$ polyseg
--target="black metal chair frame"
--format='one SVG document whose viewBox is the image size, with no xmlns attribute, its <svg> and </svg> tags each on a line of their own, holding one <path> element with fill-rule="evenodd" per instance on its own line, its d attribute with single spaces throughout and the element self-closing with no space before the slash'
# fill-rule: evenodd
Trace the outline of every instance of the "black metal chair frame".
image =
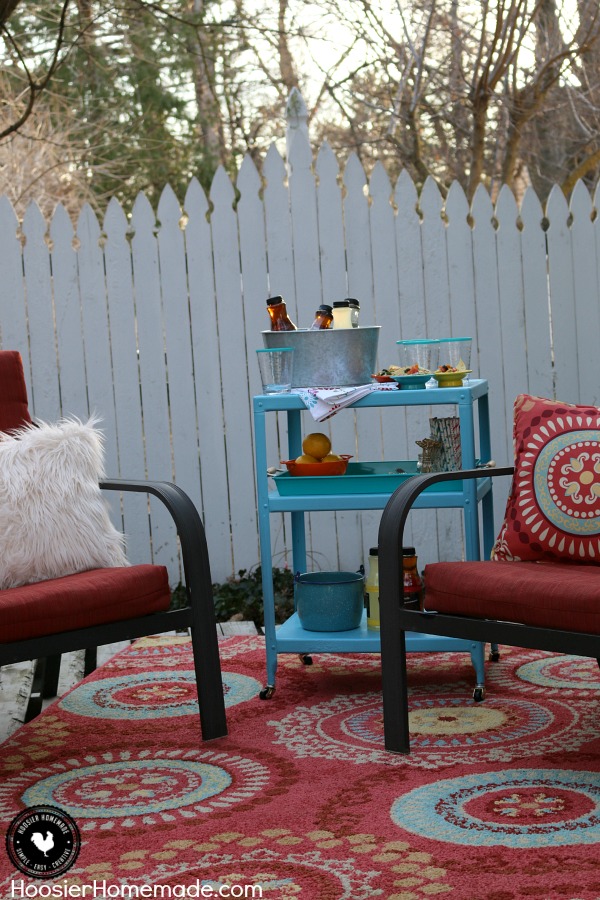
<svg viewBox="0 0 600 900">
<path fill-rule="evenodd" d="M 410 632 L 437 635 L 558 652 L 600 659 L 600 635 L 538 627 L 492 619 L 482 619 L 452 614 L 441 614 L 431 610 L 421 611 L 402 608 L 402 557 L 403 535 L 406 519 L 417 496 L 428 487 L 440 481 L 472 479 L 513 475 L 513 466 L 494 469 L 480 469 L 419 475 L 407 479 L 390 498 L 383 512 L 379 529 L 379 572 L 383 714 L 385 748 L 391 752 L 410 753 L 405 633 Z"/>
<path fill-rule="evenodd" d="M 175 524 L 180 543 L 189 606 L 71 631 L 63 631 L 40 637 L 0 644 L 0 666 L 34 659 L 47 660 L 45 673 L 43 666 L 36 688 L 38 705 L 41 709 L 42 696 L 56 694 L 61 653 L 84 649 L 89 653 L 86 669 L 97 646 L 175 630 L 190 629 L 198 695 L 202 740 L 209 740 L 225 736 L 227 732 L 225 709 L 208 552 L 204 527 L 196 508 L 186 493 L 173 483 L 165 482 L 127 481 L 118 479 L 99 482 L 103 490 L 146 493 L 154 495 L 166 506 Z"/>
</svg>

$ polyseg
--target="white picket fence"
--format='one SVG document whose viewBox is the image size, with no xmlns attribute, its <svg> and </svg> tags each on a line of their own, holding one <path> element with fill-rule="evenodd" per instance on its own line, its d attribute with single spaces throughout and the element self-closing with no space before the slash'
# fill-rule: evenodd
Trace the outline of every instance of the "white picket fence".
<svg viewBox="0 0 600 900">
<path fill-rule="evenodd" d="M 509 189 L 502 188 L 494 205 L 482 186 L 470 207 L 460 186 L 454 183 L 444 201 L 433 179 L 419 193 L 405 171 L 393 186 L 381 164 L 367 178 L 356 155 L 341 170 L 332 151 L 325 143 L 314 158 L 306 136 L 297 133 L 286 163 L 273 145 L 258 171 L 250 157 L 243 160 L 234 186 L 223 169 L 217 171 L 208 197 L 192 179 L 182 205 L 166 185 L 155 213 L 144 194 L 138 197 L 129 218 L 116 200 L 109 202 L 102 224 L 87 205 L 74 225 L 60 205 L 48 224 L 33 203 L 20 224 L 6 196 L 0 199 L 0 338 L 2 349 L 17 349 L 23 354 L 33 414 L 47 422 L 63 414 L 100 414 L 106 438 L 107 473 L 124 477 L 174 480 L 193 497 L 206 524 L 214 581 L 255 564 L 259 559 L 251 397 L 260 392 L 255 352 L 268 325 L 265 298 L 282 293 L 296 322 L 307 327 L 318 304 L 353 295 L 361 300 L 360 324 L 381 324 L 378 366 L 397 362 L 396 339 L 473 335 L 473 371 L 490 382 L 493 455 L 499 463 L 510 462 L 513 397 L 523 391 L 573 402 L 600 403 L 600 222 L 595 216 L 596 202 L 580 182 L 568 204 L 558 187 L 553 190 L 544 211 L 532 189 L 526 192 L 519 207 Z M 428 411 L 365 412 L 344 411 L 322 427 L 304 413 L 304 431 L 330 430 L 335 450 L 362 460 L 415 458 L 415 440 L 429 433 Z M 380 511 L 311 514 L 309 544 L 315 569 L 356 568 L 376 541 Z M 127 535 L 131 561 L 154 560 L 168 565 L 173 583 L 179 579 L 178 552 L 168 519 L 152 501 L 151 532 L 144 498 L 127 496 L 113 512 Z M 413 513 L 412 534 L 421 562 L 461 553 L 460 515 L 455 510 Z M 285 457 L 285 418 L 273 419 L 268 436 L 272 464 Z M 274 561 L 282 565 L 289 540 L 287 516 L 273 520 Z M 496 517 L 501 517 L 506 493 L 496 490 Z"/>
</svg>

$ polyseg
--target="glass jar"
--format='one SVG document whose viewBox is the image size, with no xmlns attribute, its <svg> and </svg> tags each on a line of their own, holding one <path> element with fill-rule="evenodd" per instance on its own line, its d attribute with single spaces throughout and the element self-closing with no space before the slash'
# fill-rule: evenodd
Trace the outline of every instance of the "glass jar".
<svg viewBox="0 0 600 900">
<path fill-rule="evenodd" d="M 352 311 L 348 300 L 343 300 L 341 301 L 334 301 L 333 306 L 333 328 L 352 328 Z"/>
<path fill-rule="evenodd" d="M 333 314 L 332 307 L 322 303 L 315 312 L 315 318 L 309 330 L 317 330 L 330 329 L 333 321 Z"/>
<path fill-rule="evenodd" d="M 351 324 L 353 328 L 358 327 L 359 321 L 360 304 L 357 299 L 348 298 L 347 297 L 351 313 Z"/>
<path fill-rule="evenodd" d="M 423 607 L 424 582 L 422 578 L 419 574 L 417 564 L 417 557 L 414 547 L 403 547 L 403 606 L 418 609 Z"/>
<path fill-rule="evenodd" d="M 379 587 L 378 556 L 378 548 L 374 547 L 369 549 L 369 569 L 365 586 L 365 597 L 367 608 L 367 627 L 380 628 Z"/>
<path fill-rule="evenodd" d="M 290 318 L 287 312 L 286 304 L 282 296 L 275 296 L 267 300 L 267 309 L 271 322 L 271 331 L 288 331 L 297 330 L 296 326 Z"/>
</svg>

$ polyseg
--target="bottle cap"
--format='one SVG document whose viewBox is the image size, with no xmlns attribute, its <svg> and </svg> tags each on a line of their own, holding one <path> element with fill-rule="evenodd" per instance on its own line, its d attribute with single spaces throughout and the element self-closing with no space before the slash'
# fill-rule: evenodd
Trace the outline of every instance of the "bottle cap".
<svg viewBox="0 0 600 900">
<path fill-rule="evenodd" d="M 378 556 L 378 547 L 374 547 L 369 549 L 369 555 L 372 556 Z"/>
<path fill-rule="evenodd" d="M 267 299 L 267 305 L 269 306 L 273 305 L 277 305 L 282 302 L 283 302 L 283 296 L 279 295 Z"/>
<path fill-rule="evenodd" d="M 358 309 L 360 309 L 360 305 L 358 300 L 350 298 L 347 298 L 347 302 L 349 306 Z"/>
<path fill-rule="evenodd" d="M 321 304 L 316 311 L 315 315 L 319 314 L 320 313 L 324 313 L 328 315 L 332 315 L 332 307 L 328 305 L 324 304 Z"/>
<path fill-rule="evenodd" d="M 344 300 L 340 301 L 334 301 L 333 306 L 333 308 L 346 308 L 350 306 L 350 304 L 348 300 Z"/>
<path fill-rule="evenodd" d="M 416 552 L 415 547 L 409 547 L 411 546 L 407 547 L 403 547 L 402 552 L 404 557 L 405 556 L 415 556 Z"/>
</svg>

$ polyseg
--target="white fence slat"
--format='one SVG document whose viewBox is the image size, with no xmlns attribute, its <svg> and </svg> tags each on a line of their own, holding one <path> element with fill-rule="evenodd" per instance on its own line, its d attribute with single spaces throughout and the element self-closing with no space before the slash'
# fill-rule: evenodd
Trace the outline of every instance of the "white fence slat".
<svg viewBox="0 0 600 900">
<path fill-rule="evenodd" d="M 0 305 L 0 344 L 3 350 L 18 350 L 22 357 L 29 398 L 31 398 L 31 377 L 28 332 L 23 280 L 22 250 L 18 234 L 19 222 L 11 204 L 6 196 L 1 196 L 0 202 L 0 275 L 2 286 L 2 301 Z"/>
<path fill-rule="evenodd" d="M 261 392 L 261 385 L 255 350 L 263 346 L 262 331 L 268 330 L 270 322 L 266 308 L 266 301 L 269 296 L 265 220 L 264 206 L 260 196 L 262 185 L 260 177 L 252 158 L 247 154 L 241 166 L 237 181 L 240 197 L 237 207 L 243 294 L 244 318 L 246 334 L 246 347 L 245 360 L 249 390 L 245 396 L 249 403 L 252 396 Z"/>
<path fill-rule="evenodd" d="M 90 413 L 100 417 L 100 427 L 105 437 L 105 463 L 107 474 L 111 477 L 117 477 L 119 472 L 115 407 L 106 290 L 104 276 L 104 260 L 101 245 L 101 228 L 91 206 L 85 204 L 77 222 L 79 279 L 82 315 L 82 329 L 85 352 L 87 384 Z M 111 504 L 114 510 L 119 506 L 111 494 Z"/>
<path fill-rule="evenodd" d="M 342 192 L 338 181 L 339 169 L 336 158 L 328 144 L 324 142 L 319 151 L 316 162 L 317 188 L 317 208 L 322 281 L 324 302 L 331 304 L 348 296 L 343 224 Z M 363 549 L 360 528 L 360 515 L 355 511 L 339 511 L 335 513 L 338 567 L 343 570 L 356 570 L 363 560 Z M 330 427 L 333 451 L 339 453 L 354 452 L 356 427 L 354 414 L 347 413 L 332 418 Z"/>
<path fill-rule="evenodd" d="M 23 232 L 26 238 L 23 254 L 23 262 L 26 286 L 27 312 L 30 332 L 31 382 L 30 405 L 36 417 L 45 421 L 55 421 L 60 415 L 60 398 L 56 352 L 50 259 L 45 238 L 47 227 L 37 204 L 30 202 L 23 220 Z"/>
<path fill-rule="evenodd" d="M 324 301 L 321 279 L 316 188 L 311 148 L 303 133 L 297 132 L 287 161 L 291 173 L 288 177 L 294 253 L 294 268 L 298 318 L 295 323 L 300 327 L 308 327 L 312 321 L 315 309 Z M 330 512 L 307 514 L 307 549 L 315 558 L 323 561 L 321 568 L 335 568 L 337 557 L 337 541 L 335 531 L 335 515 Z M 302 430 L 303 436 L 313 431 L 329 432 L 331 426 L 315 427 L 308 413 L 302 416 Z"/>
<path fill-rule="evenodd" d="M 352 153 L 347 161 L 343 175 L 344 192 L 343 199 L 343 215 L 348 287 L 348 296 L 356 298 L 360 301 L 359 327 L 381 324 L 377 318 L 374 293 L 373 270 L 370 230 L 370 212 L 367 177 L 357 155 Z M 376 461 L 383 459 L 383 451 L 380 410 L 369 409 L 355 415 L 356 441 L 359 459 Z M 363 559 L 366 563 L 370 547 L 376 545 L 381 511 L 364 511 L 360 515 L 360 526 L 362 533 Z M 392 309 L 397 309 L 397 296 L 391 299 Z M 375 369 L 380 368 L 381 355 L 378 353 Z"/>
<path fill-rule="evenodd" d="M 106 243 L 104 248 L 111 348 L 119 462 L 119 473 L 124 479 L 143 477 L 145 470 L 141 411 L 139 399 L 139 374 L 135 333 L 135 317 L 130 249 L 126 235 L 128 227 L 125 215 L 117 201 L 113 199 L 109 203 L 104 220 Z M 124 530 L 127 538 L 127 554 L 131 563 L 148 562 L 149 523 L 147 498 L 143 495 L 136 495 L 125 493 L 122 500 Z"/>
<path fill-rule="evenodd" d="M 56 208 L 50 226 L 52 275 L 55 313 L 58 362 L 62 415 L 74 415 L 85 421 L 89 412 L 86 388 L 84 349 L 81 337 L 82 327 L 76 252 L 73 247 L 74 229 L 71 221 L 64 207 L 59 204 Z"/>
<path fill-rule="evenodd" d="M 194 377 L 189 316 L 188 291 L 185 267 L 185 253 L 183 233 L 180 224 L 182 213 L 179 203 L 171 187 L 167 185 L 161 195 L 158 206 L 158 219 L 160 223 L 157 236 L 162 290 L 162 303 L 168 379 L 173 388 L 169 390 L 169 407 L 175 481 L 191 498 L 199 508 L 201 500 L 199 463 L 198 454 L 192 450 L 197 447 L 197 424 L 193 411 L 195 407 Z"/>
<path fill-rule="evenodd" d="M 447 229 L 442 217 L 443 201 L 439 188 L 432 178 L 428 176 L 421 192 L 419 203 L 423 219 L 421 225 L 421 243 L 423 254 L 424 272 L 426 333 L 423 337 L 438 338 L 451 336 L 450 292 L 446 238 Z M 435 515 L 438 545 L 435 551 L 432 547 L 433 558 L 459 558 L 462 551 L 462 518 L 456 510 L 438 510 Z M 426 407 L 427 416 L 445 417 L 456 414 L 456 407 Z M 428 419 L 423 424 L 422 437 L 428 436 L 431 430 Z M 446 360 L 441 356 L 439 361 L 442 365 Z"/>
<path fill-rule="evenodd" d="M 472 338 L 471 364 L 476 363 L 477 357 L 477 325 L 473 262 L 472 231 L 468 222 L 469 206 L 465 193 L 458 182 L 454 182 L 449 189 L 445 204 L 445 211 L 448 223 L 446 236 L 450 313 L 451 319 L 449 336 L 456 337 L 466 336 Z"/>
<path fill-rule="evenodd" d="M 198 181 L 192 178 L 185 197 L 185 208 L 188 219 L 185 230 L 196 397 L 196 412 L 198 423 L 198 449 L 202 487 L 202 516 L 205 524 L 212 575 L 234 572 L 230 530 L 224 414 L 221 389 L 219 334 L 217 328 L 217 307 L 213 266 L 211 228 L 208 219 L 208 200 Z M 231 366 L 232 354 L 228 347 L 223 346 L 223 364 Z"/>
<path fill-rule="evenodd" d="M 260 197 L 262 182 L 252 158 L 247 154 L 242 163 L 236 185 L 240 194 L 237 210 L 238 217 L 246 344 L 244 359 L 238 361 L 240 375 L 244 365 L 246 369 L 246 380 L 240 377 L 238 385 L 239 403 L 246 401 L 254 435 L 252 416 L 252 397 L 263 392 L 256 357 L 256 350 L 263 347 L 263 338 L 261 332 L 267 330 L 270 322 L 266 309 L 266 301 L 269 296 L 265 218 L 264 207 Z M 287 459 L 287 432 L 285 414 L 266 416 L 267 456 L 270 465 L 279 465 L 280 459 Z M 290 533 L 289 516 L 279 515 L 273 517 L 271 533 L 273 559 L 289 544 L 287 537 Z M 254 442 L 250 451 L 254 461 Z M 259 549 L 257 545 L 256 552 L 258 560 Z"/>
<path fill-rule="evenodd" d="M 395 227 L 398 267 L 400 310 L 400 339 L 407 340 L 426 337 L 425 312 L 425 289 L 423 277 L 423 259 L 421 241 L 420 219 L 417 211 L 418 195 L 414 184 L 407 171 L 403 169 L 397 181 L 393 198 L 397 208 Z"/>
<path fill-rule="evenodd" d="M 571 362 L 579 369 L 579 402 L 597 405 L 600 401 L 600 355 L 598 351 L 600 344 L 600 304 L 589 304 L 588 298 L 594 295 L 597 289 L 598 262 L 596 256 L 594 228 L 591 217 L 592 207 L 590 195 L 583 182 L 578 181 L 571 196 L 570 209 L 573 219 L 570 229 L 573 259 L 572 267 L 574 282 L 574 315 L 577 343 L 577 357 Z"/>
<path fill-rule="evenodd" d="M 407 172 L 403 169 L 395 185 L 394 200 L 397 209 L 394 224 L 399 304 L 398 308 L 399 318 L 395 341 L 426 338 L 424 267 L 421 239 L 421 221 L 417 210 L 419 199 L 414 183 Z M 414 408 L 397 412 L 396 423 L 402 428 L 402 432 L 391 446 L 397 445 L 400 459 L 415 460 L 418 456 L 419 450 L 415 442 L 430 433 L 427 408 Z M 436 558 L 437 539 L 429 513 L 414 512 L 410 514 L 405 535 L 405 543 L 419 548 L 419 565 Z M 391 364 L 398 364 L 400 358 L 396 343 L 391 351 Z M 386 447 L 390 447 L 390 437 L 386 435 Z M 388 323 L 385 317 L 381 324 Z M 384 416 L 384 425 L 389 416 Z"/>
<path fill-rule="evenodd" d="M 173 481 L 174 477 L 171 447 L 163 325 L 161 302 L 161 285 L 156 234 L 156 217 L 145 194 L 140 193 L 136 199 L 131 216 L 131 253 L 136 305 L 136 318 L 141 397 L 143 418 L 146 476 L 151 480 Z M 177 540 L 171 517 L 160 501 L 150 497 L 150 524 L 152 543 L 153 563 L 168 566 L 171 585 L 180 578 Z"/>
<path fill-rule="evenodd" d="M 299 327 L 309 327 L 315 308 L 324 301 L 322 290 L 320 266 L 316 189 L 311 149 L 303 134 L 299 133 L 294 142 L 288 163 L 291 170 L 289 177 L 290 206 L 291 212 L 294 255 L 295 282 L 298 317 L 296 323 Z"/>
<path fill-rule="evenodd" d="M 498 261 L 499 296 L 501 327 L 501 340 L 505 395 L 505 419 L 510 422 L 515 398 L 527 383 L 527 359 L 523 289 L 523 281 L 520 251 L 520 234 L 517 226 L 518 208 L 513 194 L 506 186 L 500 190 L 495 209 L 498 226 L 496 233 L 496 241 Z"/>
<path fill-rule="evenodd" d="M 285 163 L 273 143 L 268 151 L 263 165 L 265 225 L 266 229 L 269 290 L 269 296 L 282 295 L 285 299 L 292 320 L 297 323 L 299 319 L 294 270 L 294 250 L 288 179 Z"/>
<path fill-rule="evenodd" d="M 554 357 L 555 387 L 557 399 L 567 402 L 577 402 L 576 398 L 580 397 L 580 380 L 577 365 L 577 326 L 574 313 L 574 281 L 572 267 L 572 258 L 571 235 L 568 223 L 569 212 L 566 200 L 561 189 L 555 186 L 550 193 L 547 204 L 547 216 L 550 222 L 547 233 L 549 269 L 549 280 Z"/>
<path fill-rule="evenodd" d="M 446 241 L 446 227 L 442 218 L 442 198 L 438 187 L 433 178 L 427 177 L 420 195 L 420 206 L 423 218 L 421 226 L 421 240 L 423 256 L 425 295 L 426 334 L 422 337 L 438 338 L 450 335 L 449 283 Z"/>
<path fill-rule="evenodd" d="M 520 254 L 522 260 L 523 290 L 525 313 L 527 382 L 528 392 L 534 395 L 550 398 L 554 397 L 554 379 L 552 365 L 551 332 L 549 314 L 546 235 L 541 226 L 543 218 L 542 207 L 534 191 L 528 187 L 521 203 L 520 216 L 522 224 Z"/>
<path fill-rule="evenodd" d="M 242 297 L 237 220 L 233 207 L 234 195 L 233 185 L 221 166 L 213 179 L 210 196 L 214 206 L 211 216 L 216 293 L 220 337 L 229 352 L 221 357 L 221 383 L 223 394 L 228 481 L 233 555 L 235 568 L 240 569 L 252 554 L 251 564 L 258 559 L 257 524 L 252 447 L 252 429 L 246 395 L 245 359 L 246 343 Z M 241 372 L 237 368 L 237 360 L 243 360 Z"/>
<path fill-rule="evenodd" d="M 512 461 L 512 428 L 508 427 L 505 415 L 505 400 L 499 289 L 496 236 L 493 224 L 494 211 L 488 194 L 483 186 L 478 186 L 471 207 L 474 221 L 473 232 L 473 247 L 475 271 L 475 284 L 477 299 L 477 343 L 480 354 L 478 365 L 479 375 L 489 381 L 490 391 L 491 445 L 494 458 L 499 462 Z"/>
<path fill-rule="evenodd" d="M 597 267 L 596 276 L 596 284 L 594 296 L 600 296 L 600 215 L 595 215 L 593 222 L 593 227 L 595 242 Z M 593 207 L 597 213 L 600 209 L 600 181 L 599 181 L 593 193 Z"/>
<path fill-rule="evenodd" d="M 347 295 L 347 281 L 345 255 L 341 188 L 338 182 L 339 168 L 334 153 L 326 142 L 319 149 L 316 162 L 317 188 L 317 207 L 319 242 L 321 266 L 322 294 L 324 302 L 330 304 L 334 301 L 344 299 Z"/>
<path fill-rule="evenodd" d="M 371 245 L 369 237 L 369 206 L 367 178 L 363 167 L 356 154 L 352 153 L 346 163 L 343 174 L 343 183 L 345 191 L 343 197 L 343 220 L 347 274 L 348 296 L 358 298 L 361 307 L 359 320 L 360 326 L 373 326 L 377 321 L 374 300 L 373 275 Z"/>
</svg>

